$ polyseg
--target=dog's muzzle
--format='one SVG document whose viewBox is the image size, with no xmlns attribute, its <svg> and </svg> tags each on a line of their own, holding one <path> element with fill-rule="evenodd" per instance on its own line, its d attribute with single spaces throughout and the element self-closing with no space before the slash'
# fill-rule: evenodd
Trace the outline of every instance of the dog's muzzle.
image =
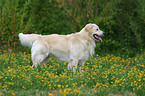
<svg viewBox="0 0 145 96">
<path fill-rule="evenodd" d="M 93 38 L 97 41 L 101 41 L 102 43 L 102 38 L 100 38 L 97 34 L 93 34 Z"/>
</svg>

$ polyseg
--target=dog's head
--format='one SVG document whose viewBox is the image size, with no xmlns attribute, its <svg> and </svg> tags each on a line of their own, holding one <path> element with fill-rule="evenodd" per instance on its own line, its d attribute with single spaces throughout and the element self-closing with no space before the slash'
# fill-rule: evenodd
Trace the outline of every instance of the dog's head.
<svg viewBox="0 0 145 96">
<path fill-rule="evenodd" d="M 85 30 L 89 33 L 89 35 L 97 41 L 101 41 L 102 43 L 102 39 L 98 36 L 104 36 L 104 33 L 106 32 L 101 31 L 97 25 L 95 24 L 88 24 L 85 26 Z"/>
</svg>

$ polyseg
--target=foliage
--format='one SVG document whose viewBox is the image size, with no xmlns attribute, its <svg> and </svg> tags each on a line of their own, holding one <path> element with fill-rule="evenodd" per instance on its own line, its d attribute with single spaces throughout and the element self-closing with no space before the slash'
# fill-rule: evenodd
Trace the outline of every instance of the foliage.
<svg viewBox="0 0 145 96">
<path fill-rule="evenodd" d="M 71 23 L 72 20 L 69 18 L 68 18 L 67 14 L 63 12 L 63 8 L 59 8 L 59 6 L 58 6 L 56 1 L 52 0 L 34 0 L 36 1 L 32 1 L 32 4 L 31 9 L 33 13 L 34 19 L 35 21 L 34 22 L 35 32 L 33 33 L 46 34 L 66 34 L 70 32 L 71 30 L 70 26 L 68 26 L 68 23 Z M 67 29 L 66 27 L 67 25 Z"/>
<path fill-rule="evenodd" d="M 71 95 L 82 95 L 80 96 L 89 95 L 97 95 L 120 94 L 124 94 L 124 95 L 128 94 L 144 96 L 145 94 L 144 89 L 145 91 L 145 84 L 144 86 L 145 76 L 144 74 L 145 70 L 145 54 L 144 51 L 142 55 L 138 55 L 134 58 L 130 58 L 126 59 L 119 57 L 121 56 L 107 55 L 101 58 L 98 54 L 94 57 L 90 57 L 88 61 L 86 62 L 82 73 L 79 73 L 73 74 L 72 70 L 68 70 L 67 67 L 67 63 L 65 62 L 57 61 L 56 59 L 52 58 L 50 59 L 49 63 L 39 67 L 35 69 L 31 67 L 32 63 L 31 61 L 30 54 L 22 53 L 2 53 L 0 56 L 0 64 L 2 64 L 0 70 L 0 94 L 3 95 L 17 95 L 15 96 L 22 95 L 56 95 L 62 96 Z"/>
<path fill-rule="evenodd" d="M 18 43 L 18 33 L 22 32 L 25 33 L 30 33 L 47 34 L 58 33 L 62 34 L 66 34 L 72 31 L 71 30 L 70 26 L 67 24 L 71 22 L 71 18 L 70 20 L 67 15 L 63 12 L 63 13 L 61 12 L 62 8 L 59 9 L 57 6 L 57 2 L 50 0 L 31 0 L 0 0 L 0 12 L 2 13 L 0 16 L 0 33 L 1 39 L 0 43 L 7 46 L 11 46 L 16 47 L 16 46 Z M 70 24 L 70 25 L 74 26 L 71 24 Z"/>
<path fill-rule="evenodd" d="M 104 49 L 111 52 L 115 50 L 119 50 L 121 52 L 132 54 L 137 49 L 139 49 L 144 48 L 145 44 L 145 36 L 144 31 L 145 19 L 144 5 L 145 1 L 143 0 L 134 0 L 136 1 L 130 0 L 88 0 L 78 0 L 42 0 L 0 0 L 0 39 L 0 44 L 7 47 L 0 47 L 4 49 L 8 47 L 19 48 L 16 46 L 20 43 L 19 42 L 17 34 L 21 32 L 26 33 L 49 34 L 67 34 L 79 31 L 88 23 L 95 23 L 100 26 L 100 30 L 101 29 L 106 33 L 104 37 L 102 37 L 103 39 L 103 43 L 97 45 L 101 45 L 95 50 L 101 51 L 100 50 Z"/>
<path fill-rule="evenodd" d="M 96 17 L 94 23 L 95 23 L 101 26 L 102 29 L 106 31 L 105 38 L 103 43 L 104 49 L 106 48 L 111 51 L 114 50 L 119 49 L 120 51 L 128 53 L 128 49 L 131 50 L 135 51 L 136 48 L 143 48 L 143 47 L 145 44 L 142 42 L 145 42 L 144 35 L 144 26 L 145 24 L 144 19 L 145 18 L 144 14 L 144 5 L 140 4 L 144 2 L 144 0 L 138 0 L 134 1 L 130 0 L 126 1 L 122 0 L 113 0 L 109 2 L 105 5 L 101 7 L 103 7 L 103 9 L 98 17 Z M 131 51 L 130 53 L 132 53 Z"/>
<path fill-rule="evenodd" d="M 27 14 L 28 10 L 27 12 L 28 4 L 29 6 L 30 2 L 29 0 L 24 3 L 26 4 L 18 4 L 20 3 L 19 1 L 21 0 L 0 0 L 0 13 L 1 11 L 0 20 L 0 30 L 1 45 L 4 44 L 8 44 L 8 46 L 15 46 L 17 43 L 18 39 L 17 34 L 20 32 L 25 31 L 29 31 L 32 25 L 32 19 L 30 15 L 30 18 L 28 18 L 29 16 Z"/>
</svg>

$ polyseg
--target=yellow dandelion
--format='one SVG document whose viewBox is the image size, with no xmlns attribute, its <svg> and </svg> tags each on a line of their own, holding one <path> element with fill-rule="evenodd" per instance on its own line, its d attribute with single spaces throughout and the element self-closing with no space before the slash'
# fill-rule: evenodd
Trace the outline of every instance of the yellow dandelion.
<svg viewBox="0 0 145 96">
<path fill-rule="evenodd" d="M 26 87 L 22 86 L 23 89 L 26 89 Z"/>
<path fill-rule="evenodd" d="M 65 86 L 68 87 L 68 85 Z"/>
<path fill-rule="evenodd" d="M 50 93 L 48 94 L 51 96 L 54 94 Z"/>
<path fill-rule="evenodd" d="M 58 88 L 62 88 L 61 87 L 60 83 L 59 85 L 57 85 Z"/>
<path fill-rule="evenodd" d="M 12 92 L 12 95 L 15 96 L 15 93 Z"/>
<path fill-rule="evenodd" d="M 63 94 L 62 90 L 59 90 L 60 93 Z"/>
</svg>

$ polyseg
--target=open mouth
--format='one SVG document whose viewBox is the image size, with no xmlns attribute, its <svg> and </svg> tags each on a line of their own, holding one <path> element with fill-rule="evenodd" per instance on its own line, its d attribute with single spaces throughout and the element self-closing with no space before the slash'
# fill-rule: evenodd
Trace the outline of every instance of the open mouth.
<svg viewBox="0 0 145 96">
<path fill-rule="evenodd" d="M 101 41 L 102 43 L 102 39 L 96 34 L 93 34 L 94 39 L 97 41 Z"/>
</svg>

